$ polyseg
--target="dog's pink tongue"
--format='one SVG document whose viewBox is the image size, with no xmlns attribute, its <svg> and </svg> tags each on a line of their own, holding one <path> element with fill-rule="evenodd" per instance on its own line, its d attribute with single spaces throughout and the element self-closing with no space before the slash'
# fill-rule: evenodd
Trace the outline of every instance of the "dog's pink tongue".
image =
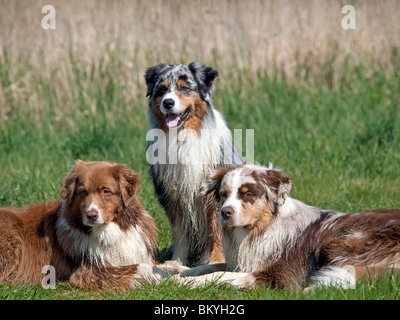
<svg viewBox="0 0 400 320">
<path fill-rule="evenodd" d="M 168 115 L 166 119 L 166 123 L 168 127 L 175 127 L 177 126 L 180 119 L 180 115 L 175 114 L 172 114 Z"/>
</svg>

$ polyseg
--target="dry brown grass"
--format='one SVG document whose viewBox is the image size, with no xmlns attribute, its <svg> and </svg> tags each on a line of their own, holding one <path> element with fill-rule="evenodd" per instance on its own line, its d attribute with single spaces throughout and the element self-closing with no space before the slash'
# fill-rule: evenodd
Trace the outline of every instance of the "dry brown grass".
<svg viewBox="0 0 400 320">
<path fill-rule="evenodd" d="M 397 14 L 400 10 L 400 1 L 379 1 L 369 0 L 353 1 L 357 15 L 357 30 L 345 30 L 341 29 L 341 9 L 348 1 L 297 0 L 293 1 L 236 1 L 222 0 L 184 1 L 172 0 L 134 1 L 130 0 L 110 1 L 106 0 L 64 1 L 51 1 L 57 12 L 57 30 L 45 30 L 41 29 L 42 7 L 50 1 L 16 1 L 1 0 L 0 43 L 14 52 L 25 51 L 33 55 L 40 54 L 47 63 L 55 63 L 71 49 L 89 62 L 100 58 L 105 49 L 119 45 L 128 52 L 127 60 L 143 61 L 147 63 L 169 62 L 173 63 L 182 60 L 199 60 L 211 63 L 216 56 L 229 63 L 233 58 L 238 67 L 267 68 L 281 67 L 290 76 L 300 65 L 308 67 L 323 65 L 332 52 L 351 56 L 359 61 L 367 54 L 386 65 L 392 62 L 394 51 L 400 47 L 400 21 Z"/>
<path fill-rule="evenodd" d="M 344 30 L 341 26 L 341 8 L 347 1 L 296 0 L 292 1 L 264 1 L 196 0 L 192 1 L 164 0 L 142 1 L 138 0 L 100 1 L 90 0 L 50 1 L 57 13 L 57 30 L 43 30 L 41 26 L 42 15 L 41 8 L 50 2 L 43 0 L 0 0 L 0 62 L 9 64 L 9 83 L 0 83 L 0 108 L 2 117 L 7 117 L 6 106 L 18 105 L 17 100 L 25 99 L 31 107 L 41 110 L 41 99 L 30 88 L 38 85 L 38 74 L 43 81 L 49 80 L 58 99 L 67 106 L 74 104 L 73 90 L 85 94 L 92 81 L 97 81 L 107 73 L 111 74 L 118 63 L 119 79 L 128 100 L 134 99 L 135 95 L 143 96 L 143 74 L 147 66 L 163 62 L 171 63 L 188 62 L 196 60 L 217 66 L 223 77 L 240 77 L 240 70 L 246 69 L 255 76 L 257 71 L 282 72 L 288 80 L 309 77 L 317 79 L 327 77 L 334 87 L 345 66 L 356 64 L 373 65 L 389 73 L 398 62 L 400 43 L 400 21 L 397 14 L 400 10 L 400 2 L 396 0 L 388 1 L 361 0 L 352 2 L 356 9 L 357 30 Z M 76 81 L 74 70 L 78 64 L 85 71 L 87 81 L 80 81 L 80 88 L 73 88 Z M 16 66 L 21 66 L 21 54 L 28 57 L 29 67 L 22 71 Z"/>
</svg>

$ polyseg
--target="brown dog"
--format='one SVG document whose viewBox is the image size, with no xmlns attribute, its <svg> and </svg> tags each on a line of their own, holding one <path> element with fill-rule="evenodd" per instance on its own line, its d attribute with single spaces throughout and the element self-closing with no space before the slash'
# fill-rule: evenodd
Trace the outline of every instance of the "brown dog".
<svg viewBox="0 0 400 320">
<path fill-rule="evenodd" d="M 136 194 L 140 184 L 139 175 L 122 164 L 103 162 L 86 162 L 78 160 L 66 178 L 61 189 L 62 202 L 50 202 L 42 204 L 31 205 L 22 209 L 8 207 L 0 209 L 0 281 L 16 283 L 39 283 L 44 276 L 42 267 L 49 265 L 54 267 L 57 281 L 65 281 L 83 288 L 109 288 L 121 290 L 132 288 L 143 282 L 157 282 L 164 276 L 163 272 L 154 266 L 153 253 L 156 246 L 157 229 L 153 219 L 142 206 Z"/>
</svg>

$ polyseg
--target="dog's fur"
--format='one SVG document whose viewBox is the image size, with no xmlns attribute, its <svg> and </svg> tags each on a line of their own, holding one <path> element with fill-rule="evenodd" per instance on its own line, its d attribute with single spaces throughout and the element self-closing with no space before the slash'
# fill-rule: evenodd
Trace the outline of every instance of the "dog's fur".
<svg viewBox="0 0 400 320">
<path fill-rule="evenodd" d="M 302 288 L 309 282 L 328 284 L 351 285 L 366 272 L 373 273 L 400 267 L 400 209 L 384 209 L 348 214 L 316 208 L 305 204 L 288 196 L 291 188 L 291 180 L 279 170 L 258 165 L 249 164 L 239 166 L 233 169 L 223 168 L 212 174 L 205 184 L 204 193 L 213 195 L 219 204 L 220 210 L 219 219 L 223 229 L 223 242 L 228 264 L 221 264 L 202 266 L 186 271 L 181 275 L 192 276 L 209 272 L 225 270 L 241 272 L 235 277 L 234 273 L 216 273 L 212 278 L 230 282 L 236 286 L 244 288 L 258 287 L 262 285 L 268 285 L 286 288 Z M 203 280 L 200 276 L 198 280 L 200 284 Z"/>
<path fill-rule="evenodd" d="M 217 219 L 216 203 L 212 197 L 206 199 L 199 194 L 202 182 L 213 169 L 223 166 L 228 167 L 241 164 L 242 160 L 232 144 L 231 134 L 221 114 L 213 108 L 211 97 L 215 89 L 218 75 L 217 71 L 198 62 L 194 62 L 187 65 L 174 65 L 162 64 L 148 68 L 145 77 L 148 89 L 149 107 L 148 140 L 147 155 L 156 194 L 168 217 L 172 233 L 173 243 L 173 251 L 172 260 L 179 260 L 186 265 L 191 265 L 225 261 L 223 253 L 220 228 Z M 161 143 L 161 137 L 150 142 L 149 133 L 160 132 L 167 138 Z M 156 155 L 166 154 L 166 163 L 157 162 Z M 153 150 L 156 143 L 158 148 Z"/>
<path fill-rule="evenodd" d="M 104 162 L 86 162 L 78 160 L 65 179 L 61 189 L 62 201 L 58 201 L 32 205 L 21 209 L 10 207 L 0 208 L 0 281 L 15 283 L 40 283 L 43 277 L 42 268 L 47 265 L 54 266 L 57 281 L 67 282 L 83 288 L 90 288 L 125 290 L 147 281 L 159 281 L 165 273 L 154 266 L 153 255 L 156 245 L 157 228 L 153 219 L 142 206 L 136 194 L 140 181 L 138 174 L 123 165 Z"/>
</svg>

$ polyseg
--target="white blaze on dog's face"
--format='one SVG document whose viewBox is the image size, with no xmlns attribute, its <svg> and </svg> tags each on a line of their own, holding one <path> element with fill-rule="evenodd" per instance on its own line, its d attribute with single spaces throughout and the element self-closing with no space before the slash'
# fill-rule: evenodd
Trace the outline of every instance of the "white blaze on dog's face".
<svg viewBox="0 0 400 320">
<path fill-rule="evenodd" d="M 220 202 L 221 206 L 220 213 L 220 220 L 223 225 L 227 226 L 248 228 L 252 226 L 254 222 L 254 217 L 250 216 L 244 209 L 244 205 L 247 203 L 251 203 L 255 205 L 261 201 L 256 197 L 260 195 L 254 189 L 256 182 L 251 175 L 242 175 L 242 169 L 239 169 L 228 172 L 225 176 L 218 191 L 221 199 Z"/>
<path fill-rule="evenodd" d="M 214 191 L 214 195 L 218 202 L 220 209 L 219 218 L 222 226 L 226 228 L 242 228 L 251 230 L 256 227 L 263 228 L 269 224 L 277 213 L 279 209 L 284 203 L 291 187 L 291 180 L 285 176 L 282 172 L 257 165 L 242 165 L 233 169 L 225 168 L 219 169 L 206 183 L 206 194 Z"/>
<path fill-rule="evenodd" d="M 128 205 L 130 200 L 135 194 L 140 184 L 140 180 L 137 174 L 123 165 L 104 162 L 90 162 L 78 161 L 65 180 L 63 188 L 61 190 L 61 194 L 71 213 L 66 219 L 70 226 L 83 227 L 95 227 L 115 222 L 121 227 L 132 225 L 135 221 L 126 221 L 127 219 L 134 220 L 134 216 L 128 216 L 123 214 L 124 208 Z"/>
<path fill-rule="evenodd" d="M 84 224 L 90 226 L 105 224 L 109 222 L 104 213 L 99 207 L 96 203 L 96 201 L 93 201 L 86 210 L 86 208 L 83 208 L 83 210 L 84 214 L 82 215 L 83 221 Z"/>
</svg>

